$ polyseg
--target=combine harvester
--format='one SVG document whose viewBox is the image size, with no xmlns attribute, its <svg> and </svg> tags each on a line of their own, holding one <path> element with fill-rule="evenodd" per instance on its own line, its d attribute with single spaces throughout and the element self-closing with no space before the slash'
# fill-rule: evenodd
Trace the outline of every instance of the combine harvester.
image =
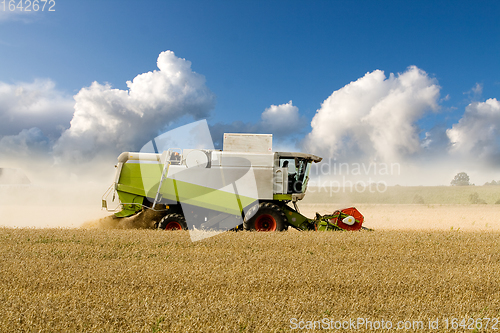
<svg viewBox="0 0 500 333">
<path fill-rule="evenodd" d="M 207 149 L 169 149 L 160 154 L 123 152 L 118 158 L 115 181 L 103 197 L 102 206 L 108 210 L 108 197 L 113 193 L 113 202 L 117 193 L 122 210 L 114 214 L 116 218 L 122 218 L 143 214 L 148 210 L 156 211 L 155 220 L 150 222 L 151 226 L 167 230 L 226 230 L 283 231 L 291 227 L 299 230 L 317 230 L 321 231 L 338 230 L 356 231 L 361 229 L 365 217 L 354 207 L 338 210 L 328 215 L 317 214 L 313 220 L 300 214 L 297 204 L 305 195 L 312 163 L 319 163 L 323 158 L 314 155 L 296 152 L 272 152 L 272 135 L 256 134 L 225 134 L 224 136 L 223 150 Z"/>
</svg>

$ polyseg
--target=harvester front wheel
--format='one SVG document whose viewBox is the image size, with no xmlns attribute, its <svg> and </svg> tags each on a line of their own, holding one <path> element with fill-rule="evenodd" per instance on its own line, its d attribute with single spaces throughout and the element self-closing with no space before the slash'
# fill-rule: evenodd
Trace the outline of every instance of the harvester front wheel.
<svg viewBox="0 0 500 333">
<path fill-rule="evenodd" d="M 171 213 L 173 214 L 168 214 L 161 219 L 159 223 L 159 229 L 170 231 L 173 230 L 187 230 L 187 224 L 185 219 L 183 215 L 175 213 Z"/>
<path fill-rule="evenodd" d="M 279 206 L 269 202 L 262 202 L 257 206 L 253 207 L 248 211 L 247 215 L 253 215 L 250 219 L 245 218 L 243 225 L 245 230 L 260 231 L 264 232 L 281 231 L 287 230 L 286 216 Z M 256 213 L 250 212 L 254 209 L 258 209 Z"/>
</svg>

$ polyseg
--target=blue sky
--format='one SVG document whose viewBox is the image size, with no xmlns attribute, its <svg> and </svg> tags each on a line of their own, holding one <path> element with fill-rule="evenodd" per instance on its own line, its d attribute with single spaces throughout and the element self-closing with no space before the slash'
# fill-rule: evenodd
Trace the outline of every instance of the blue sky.
<svg viewBox="0 0 500 333">
<path fill-rule="evenodd" d="M 265 130 L 259 126 L 264 111 L 274 105 L 283 105 L 292 101 L 302 125 L 292 128 L 303 134 L 290 137 L 301 148 L 300 140 L 312 130 L 311 121 L 325 100 L 334 92 L 376 70 L 384 71 L 385 76 L 407 72 L 410 66 L 417 66 L 439 89 L 439 97 L 434 96 L 437 106 L 434 111 L 424 110 L 417 112 L 412 122 L 421 141 L 435 128 L 441 128 L 441 135 L 464 118 L 465 109 L 474 102 L 482 103 L 490 99 L 500 100 L 500 24 L 498 20 L 499 1 L 194 1 L 55 1 L 55 12 L 19 13 L 0 10 L 0 82 L 12 87 L 41 80 L 49 80 L 55 85 L 50 90 L 69 100 L 95 81 L 103 85 L 107 83 L 116 89 L 127 90 L 126 82 L 143 73 L 157 70 L 156 62 L 160 52 L 172 50 L 176 57 L 190 61 L 192 71 L 204 76 L 206 88 L 214 94 L 209 109 L 197 114 L 207 117 L 210 124 L 219 128 Z M 39 134 L 49 146 L 58 136 L 50 136 L 43 129 Z M 426 155 L 409 152 L 412 160 L 422 160 Z M 485 157 L 485 164 L 499 159 L 497 155 Z M 321 153 L 336 155 L 332 146 Z M 69 116 L 65 126 L 62 121 L 58 129 L 69 128 Z M 494 134 L 493 142 L 490 150 L 496 147 L 498 137 Z M 234 125 L 235 120 L 244 122 L 240 127 Z M 285 133 L 275 126 L 276 132 Z M 467 153 L 474 155 L 472 147 Z"/>
<path fill-rule="evenodd" d="M 214 119 L 250 120 L 271 104 L 280 104 L 293 100 L 300 110 L 311 117 L 324 99 L 335 90 L 373 70 L 380 69 L 388 73 L 403 72 L 409 65 L 415 65 L 438 79 L 443 96 L 450 94 L 449 106 L 462 106 L 465 93 L 477 83 L 483 84 L 485 98 L 500 96 L 500 26 L 498 19 L 500 4 L 496 1 L 458 1 L 454 2 L 422 1 L 412 3 L 396 1 L 148 1 L 141 3 L 130 1 L 58 1 L 54 12 L 39 13 L 30 23 L 19 21 L 2 22 L 0 62 L 0 79 L 5 82 L 30 81 L 36 78 L 51 78 L 58 88 L 71 94 L 94 81 L 111 83 L 114 87 L 125 88 L 125 82 L 140 73 L 156 69 L 155 60 L 161 51 L 170 50 L 192 62 L 193 70 L 206 76 L 208 87 L 218 96 Z"/>
</svg>

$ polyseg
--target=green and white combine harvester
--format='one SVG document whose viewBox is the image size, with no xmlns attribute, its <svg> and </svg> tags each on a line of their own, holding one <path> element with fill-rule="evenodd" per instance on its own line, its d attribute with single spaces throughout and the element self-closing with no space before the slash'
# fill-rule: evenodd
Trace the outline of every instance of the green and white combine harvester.
<svg viewBox="0 0 500 333">
<path fill-rule="evenodd" d="M 236 230 L 240 229 L 260 231 L 283 231 L 291 227 L 300 230 L 339 230 L 356 231 L 362 228 L 364 217 L 356 208 L 352 207 L 335 211 L 328 215 L 321 215 L 317 213 L 314 219 L 307 218 L 298 211 L 297 202 L 305 197 L 311 164 L 320 162 L 322 158 L 314 155 L 296 152 L 272 152 L 272 135 L 256 134 L 233 134 L 225 133 L 224 137 L 223 150 L 207 149 L 169 149 L 161 153 L 140 153 L 124 152 L 119 156 L 114 183 L 103 197 L 103 209 L 108 207 L 107 199 L 113 192 L 113 201 L 116 193 L 120 201 L 121 211 L 114 214 L 118 219 L 145 213 L 148 210 L 156 211 L 151 226 L 167 230 Z"/>
</svg>

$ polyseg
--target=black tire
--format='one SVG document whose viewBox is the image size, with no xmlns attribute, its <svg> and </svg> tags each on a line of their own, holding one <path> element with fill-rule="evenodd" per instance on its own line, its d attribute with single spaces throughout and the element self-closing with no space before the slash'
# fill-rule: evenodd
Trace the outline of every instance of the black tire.
<svg viewBox="0 0 500 333">
<path fill-rule="evenodd" d="M 287 220 L 286 216 L 279 206 L 275 204 L 268 202 L 263 202 L 249 209 L 244 220 L 243 224 L 244 230 L 259 231 L 267 232 L 278 231 L 284 231 L 288 229 Z M 248 215 L 251 218 L 247 218 Z"/>
<path fill-rule="evenodd" d="M 158 229 L 165 230 L 187 230 L 187 224 L 185 219 L 183 215 L 176 213 L 171 213 L 173 214 L 168 214 L 161 219 L 158 225 L 159 225 Z"/>
</svg>

